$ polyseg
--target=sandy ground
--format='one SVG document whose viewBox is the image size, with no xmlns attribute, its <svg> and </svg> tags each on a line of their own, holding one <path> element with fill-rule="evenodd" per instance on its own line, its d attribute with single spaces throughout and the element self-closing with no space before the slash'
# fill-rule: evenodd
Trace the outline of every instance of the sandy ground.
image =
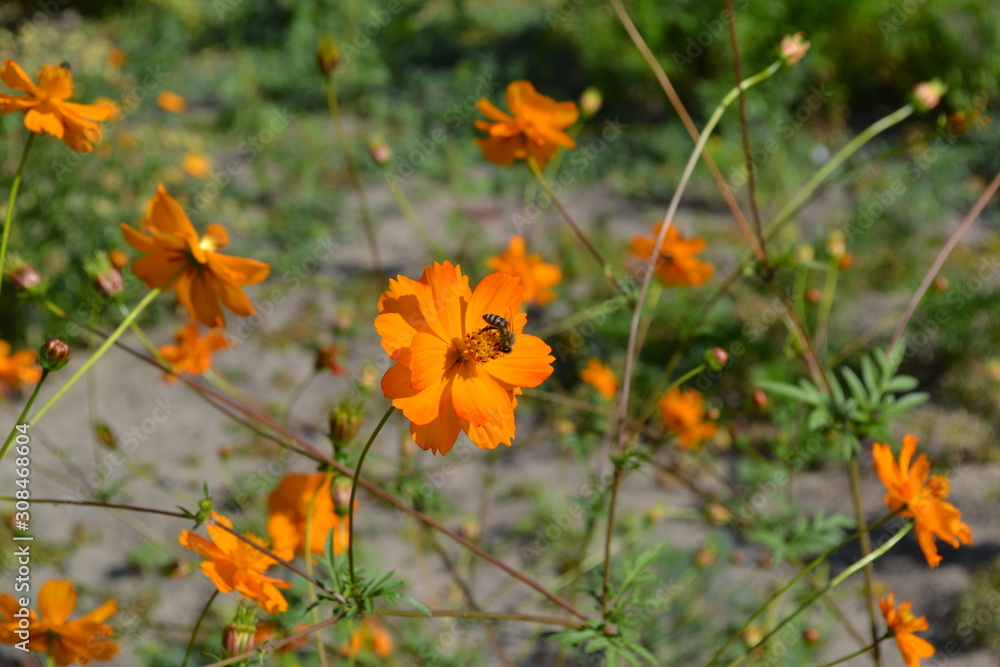
<svg viewBox="0 0 1000 667">
<path fill-rule="evenodd" d="M 254 472 L 271 486 L 286 472 L 312 469 L 303 457 L 235 456 L 223 467 L 218 448 L 247 441 L 239 429 L 181 385 L 166 384 L 156 372 L 115 349 L 98 365 L 95 376 L 99 404 L 89 407 L 84 382 L 72 389 L 58 408 L 33 430 L 32 491 L 34 498 L 89 498 L 88 485 L 121 486 L 115 501 L 157 507 L 194 506 L 203 482 L 219 498 L 239 473 Z M 139 616 L 178 630 L 178 641 L 193 624 L 212 587 L 196 570 L 179 579 L 147 581 L 127 565 L 126 553 L 151 542 L 174 557 L 186 558 L 175 537 L 189 523 L 166 517 L 68 506 L 34 505 L 33 531 L 41 540 L 75 543 L 72 549 L 49 550 L 32 563 L 34 582 L 67 575 L 85 589 L 123 602 L 114 624 L 128 635 L 120 658 L 108 664 L 122 667 L 140 664 L 132 649 L 145 639 L 128 629 Z M 971 650 L 946 632 L 956 599 L 970 584 L 970 570 L 997 557 L 1000 546 L 1000 514 L 995 511 L 1000 465 L 960 464 L 952 470 L 952 498 L 975 533 L 975 543 L 956 552 L 943 545 L 944 565 L 930 572 L 912 536 L 876 565 L 876 579 L 931 622 L 927 638 L 938 647 L 938 657 L 923 664 L 962 667 L 998 667 L 1000 656 Z M 485 540 L 505 535 L 530 508 L 526 499 L 510 499 L 511 488 L 535 483 L 557 499 L 576 494 L 586 481 L 544 437 L 493 455 L 460 449 L 447 459 L 423 457 L 427 478 L 464 511 L 449 526 L 458 529 L 462 518 L 477 514 L 482 497 L 481 474 L 489 468 L 498 478 Z M 316 273 L 318 287 L 302 287 L 287 294 L 236 349 L 218 357 L 218 370 L 263 405 L 274 405 L 287 394 L 289 381 L 305 377 L 313 361 L 304 353 L 281 352 L 268 338 L 317 310 L 326 318 L 337 310 L 336 280 L 367 264 L 367 250 L 361 238 L 337 242 Z M 435 553 L 414 553 L 408 542 L 417 526 L 361 495 L 361 553 L 379 569 L 396 569 L 408 583 L 407 593 L 430 606 L 463 606 Z M 603 219 L 625 238 L 646 231 L 656 214 L 619 200 L 607 185 L 578 190 L 564 199 L 579 219 Z M 380 220 L 380 244 L 388 272 L 417 276 L 429 257 L 413 251 L 412 235 L 381 186 L 369 192 Z M 478 601 L 494 610 L 550 611 L 529 588 L 513 583 L 489 564 L 481 563 L 471 584 Z M 673 508 L 700 508 L 700 502 L 681 486 L 640 474 L 627 479 L 622 498 L 623 517 L 654 502 Z M 796 477 L 795 496 L 805 505 L 849 513 L 848 481 L 840 471 L 821 471 Z M 482 196 L 462 203 L 478 213 L 484 237 L 499 249 L 513 230 L 510 215 L 519 203 Z M 322 423 L 326 411 L 349 386 L 347 380 L 326 375 L 313 383 L 295 409 L 297 424 Z M 785 580 L 793 570 L 763 571 L 753 565 L 759 552 L 751 544 L 742 544 L 747 565 L 722 564 L 735 590 L 759 590 L 762 599 L 770 582 Z M 697 549 L 709 533 L 700 521 L 667 520 L 654 528 L 673 549 Z M 965 414 L 958 430 L 941 427 L 941 433 L 924 432 L 923 444 L 972 452 L 982 443 L 961 441 L 964 432 L 992 435 L 989 428 Z M 95 446 L 86 426 L 91 408 L 120 436 L 136 434 L 117 461 Z M 681 211 L 681 227 L 704 234 L 735 236 L 728 218 L 719 213 Z M 396 454 L 402 420 L 394 419 L 376 446 L 369 473 L 386 470 Z M 349 341 L 351 371 L 357 371 L 366 359 L 378 362 L 380 353 L 374 332 Z M 844 632 L 827 622 L 824 662 L 859 648 Z M 881 515 L 883 490 L 866 464 L 863 493 L 872 521 Z M 855 626 L 864 632 L 867 616 L 855 595 L 837 594 L 838 605 Z M 415 205 L 423 220 L 441 219 L 455 202 L 416 198 Z M 436 621 L 427 630 L 460 641 L 481 639 L 480 632 Z M 928 425 L 954 423 L 955 415 L 925 407 L 919 420 Z M 516 648 L 527 630 L 514 624 L 498 627 L 506 645 Z M 513 653 L 519 664 L 537 664 L 551 645 Z M 886 643 L 886 666 L 903 665 L 894 646 Z M 6 464 L 0 474 L 4 488 L 11 488 L 12 468 Z M 550 567 L 535 573 L 544 583 L 555 579 Z M 151 331 L 157 343 L 169 339 L 169 329 Z M 302 430 L 314 445 L 324 448 L 322 436 Z M 263 518 L 255 511 L 247 515 L 264 534 Z M 267 286 L 250 293 L 260 302 L 268 297 Z M 78 354 L 62 377 L 79 366 L 84 356 Z M 716 254 L 722 272 L 733 259 Z M 519 555 L 511 550 L 503 557 L 517 565 Z M 94 607 L 94 598 L 86 596 L 81 609 Z M 869 665 L 868 659 L 855 659 L 845 665 Z M 859 575 L 844 586 L 856 591 Z M 850 561 L 847 554 L 836 562 L 837 569 Z M 818 226 L 820 214 L 804 223 Z M 560 221 L 548 218 L 548 230 Z"/>
</svg>

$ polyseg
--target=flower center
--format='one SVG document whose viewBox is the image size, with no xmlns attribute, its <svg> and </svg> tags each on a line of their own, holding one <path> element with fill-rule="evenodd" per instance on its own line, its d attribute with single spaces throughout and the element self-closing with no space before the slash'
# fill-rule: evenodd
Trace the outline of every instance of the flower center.
<svg viewBox="0 0 1000 667">
<path fill-rule="evenodd" d="M 220 246 L 217 241 L 211 234 L 204 234 L 199 241 L 199 247 L 204 250 L 210 252 L 216 252 Z"/>
<path fill-rule="evenodd" d="M 461 353 L 461 357 L 466 360 L 473 360 L 481 364 L 503 356 L 501 332 L 493 327 L 485 327 L 479 330 L 465 335 L 464 348 Z"/>
</svg>

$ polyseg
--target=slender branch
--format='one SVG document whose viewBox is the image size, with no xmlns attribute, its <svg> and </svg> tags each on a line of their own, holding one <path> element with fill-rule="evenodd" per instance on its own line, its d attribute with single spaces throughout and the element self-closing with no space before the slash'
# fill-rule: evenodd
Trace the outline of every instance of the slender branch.
<svg viewBox="0 0 1000 667">
<path fill-rule="evenodd" d="M 866 531 L 859 537 L 859 550 L 862 557 L 867 557 L 871 552 L 871 546 L 869 534 L 866 530 L 866 519 L 861 491 L 859 466 L 856 454 L 851 456 L 848 465 L 852 501 L 859 530 Z M 876 667 L 881 667 L 882 663 L 878 642 L 877 614 L 875 610 L 875 599 L 873 586 L 874 574 L 873 567 L 870 562 L 864 566 L 864 576 L 865 582 L 864 591 L 873 645 L 873 657 Z"/>
<path fill-rule="evenodd" d="M 15 203 L 22 178 L 23 171 L 27 158 L 36 136 L 35 132 L 30 132 L 24 148 L 20 162 L 11 187 L 0 244 L 0 274 L 6 270 L 5 262 L 10 232 L 12 226 L 13 214 Z M 0 278 L 0 290 L 4 281 Z"/>
<path fill-rule="evenodd" d="M 269 642 L 262 648 L 259 647 L 255 649 L 205 666 L 206 667 L 223 667 L 227 665 L 231 665 L 238 664 L 262 654 L 266 652 L 274 651 L 283 646 L 291 644 L 306 636 L 323 628 L 335 624 L 343 618 L 343 613 L 337 613 L 330 618 L 309 627 L 299 632 L 279 640 Z"/>
<path fill-rule="evenodd" d="M 180 512 L 129 505 L 111 503 L 94 501 L 85 501 L 62 499 L 40 499 L 32 498 L 31 502 L 35 504 L 67 504 L 71 505 L 99 507 L 107 509 L 117 509 L 136 512 L 154 514 L 189 520 L 189 516 Z M 0 500 L 14 502 L 15 498 L 8 496 L 0 496 Z"/>
<path fill-rule="evenodd" d="M 24 424 L 26 417 L 36 398 L 43 384 L 51 372 L 47 369 L 43 368 L 42 373 L 29 398 L 11 429 L 0 452 L 0 460 L 2 460 L 16 436 L 20 433 L 17 427 Z"/>
<path fill-rule="evenodd" d="M 354 472 L 348 508 L 348 554 L 350 578 L 353 587 L 356 583 L 354 552 L 354 510 L 357 488 L 363 463 L 375 439 L 395 409 L 391 404 L 373 431 L 360 455 Z"/>
<path fill-rule="evenodd" d="M 186 667 L 196 640 L 198 632 L 211 606 L 219 594 L 219 590 L 215 590 L 207 601 L 202 610 L 191 633 L 189 641 L 186 648 L 184 658 L 180 667 Z"/>
<path fill-rule="evenodd" d="M 991 182 L 962 222 L 956 229 L 941 250 L 916 291 L 910 300 L 903 315 L 892 334 L 888 347 L 890 351 L 895 345 L 913 314 L 918 304 L 927 290 L 943 264 L 962 236 L 978 217 L 989 201 L 1000 187 L 1000 173 L 998 173 Z"/>
<path fill-rule="evenodd" d="M 891 636 L 891 633 L 887 632 L 870 645 L 841 658 L 823 665 L 820 667 L 832 667 L 843 663 L 853 658 L 860 656 L 877 648 L 878 644 Z"/>
<path fill-rule="evenodd" d="M 459 610 L 429 610 L 432 617 L 439 617 L 468 618 L 490 620 L 498 620 L 521 621 L 534 623 L 555 625 L 568 628 L 580 628 L 580 624 L 569 620 L 552 617 L 528 614 L 473 611 Z M 426 618 L 426 613 L 415 611 L 388 609 L 380 609 L 375 611 L 376 615 L 396 617 L 415 618 Z"/>
</svg>

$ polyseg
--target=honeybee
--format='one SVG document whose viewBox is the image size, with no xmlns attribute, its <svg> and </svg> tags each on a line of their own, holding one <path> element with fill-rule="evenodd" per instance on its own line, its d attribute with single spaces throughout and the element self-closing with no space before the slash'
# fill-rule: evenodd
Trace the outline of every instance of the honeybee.
<svg viewBox="0 0 1000 667">
<path fill-rule="evenodd" d="M 503 317 L 495 314 L 483 314 L 483 319 L 489 326 L 483 328 L 486 330 L 493 329 L 499 332 L 499 348 L 504 354 L 509 354 L 516 341 L 516 334 L 510 330 L 512 323 Z"/>
</svg>

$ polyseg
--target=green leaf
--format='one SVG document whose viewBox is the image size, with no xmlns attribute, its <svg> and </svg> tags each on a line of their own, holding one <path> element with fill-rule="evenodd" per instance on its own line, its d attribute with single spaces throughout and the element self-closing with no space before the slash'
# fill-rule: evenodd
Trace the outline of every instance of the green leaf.
<svg viewBox="0 0 1000 667">
<path fill-rule="evenodd" d="M 913 392 L 900 398 L 884 408 L 886 413 L 896 416 L 904 414 L 910 411 L 928 401 L 931 396 L 925 392 Z"/>
<path fill-rule="evenodd" d="M 849 368 L 842 368 L 841 373 L 855 400 L 858 404 L 866 409 L 868 408 L 868 395 L 863 384 L 856 374 Z"/>
<path fill-rule="evenodd" d="M 797 386 L 782 382 L 762 380 L 757 383 L 759 387 L 771 393 L 797 402 L 809 405 L 817 405 L 816 397 L 813 393 Z"/>
<path fill-rule="evenodd" d="M 900 393 L 911 391 L 919 385 L 919 381 L 914 377 L 903 375 L 893 377 L 885 386 L 887 392 Z"/>
<path fill-rule="evenodd" d="M 875 366 L 870 356 L 864 355 L 860 360 L 862 375 L 864 382 L 870 396 L 877 396 L 879 393 L 879 384 Z"/>
</svg>

